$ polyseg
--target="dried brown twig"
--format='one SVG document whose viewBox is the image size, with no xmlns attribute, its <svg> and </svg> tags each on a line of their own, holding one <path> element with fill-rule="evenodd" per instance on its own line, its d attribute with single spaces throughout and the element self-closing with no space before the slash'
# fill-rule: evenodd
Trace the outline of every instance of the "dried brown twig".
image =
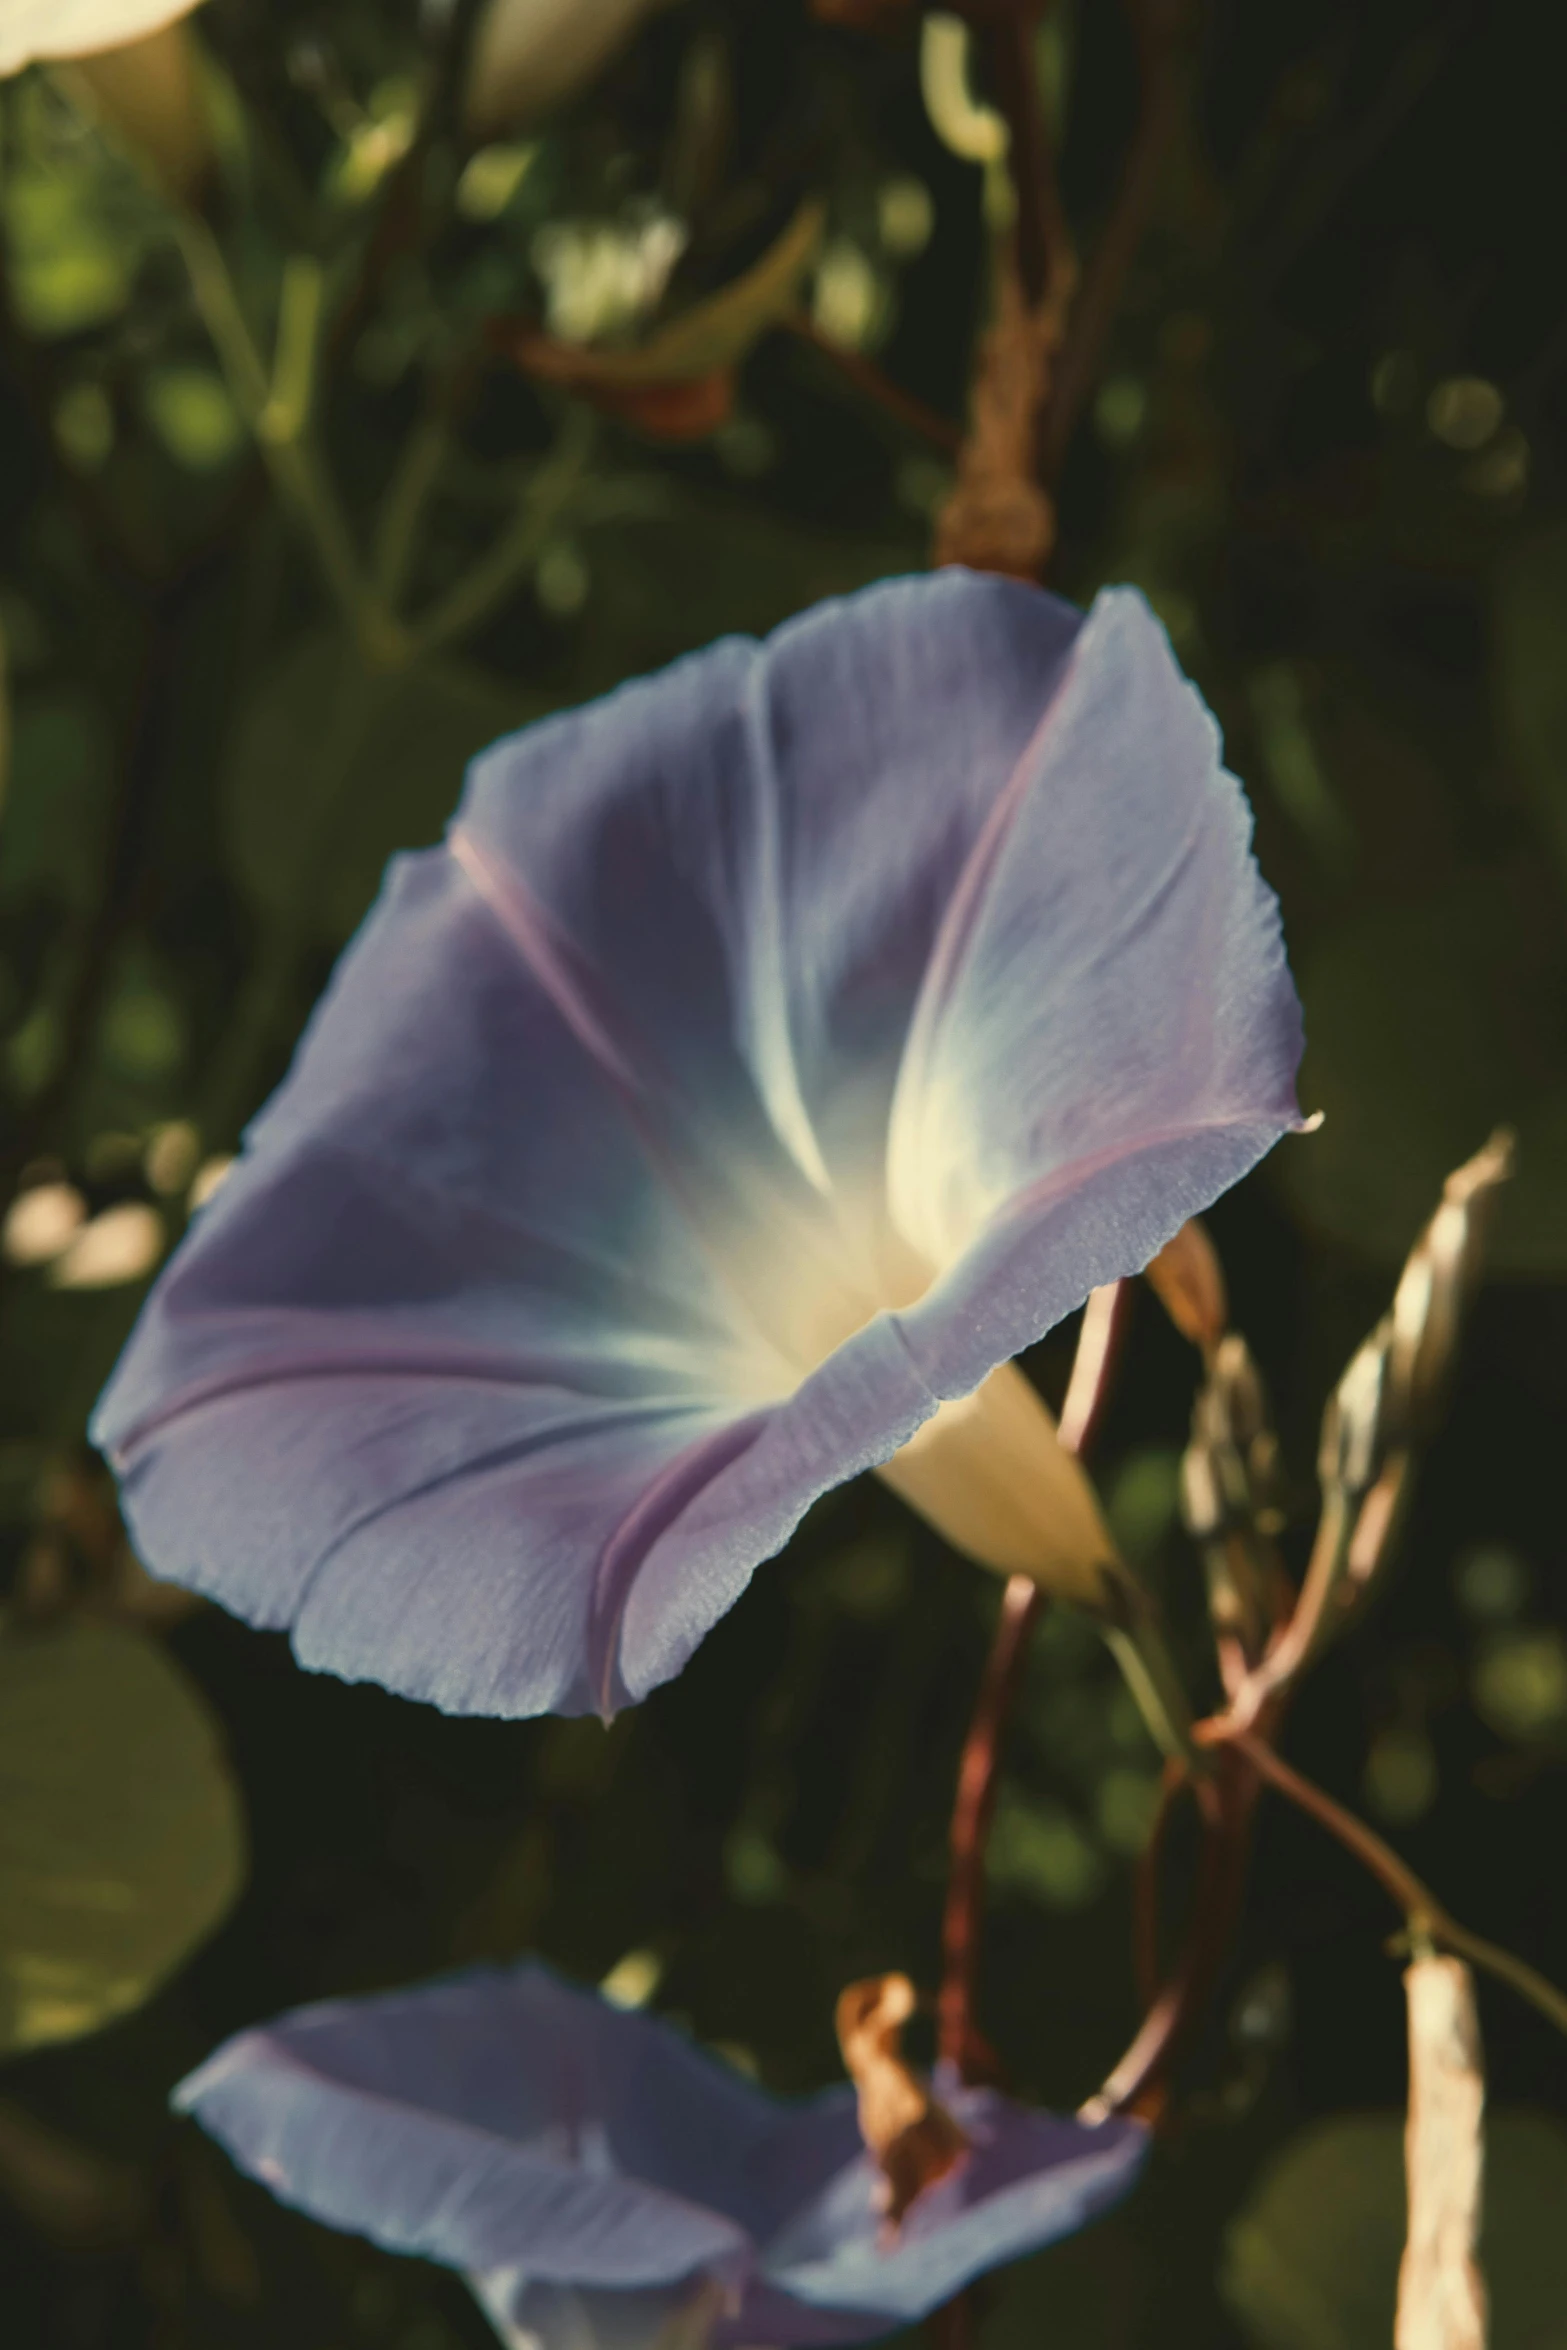
<svg viewBox="0 0 1567 2350">
<path fill-rule="evenodd" d="M 1051 403 L 1043 424 L 1041 454 L 1046 479 L 1053 480 L 1060 471 L 1073 431 L 1096 380 L 1129 271 L 1152 215 L 1166 156 L 1180 116 L 1185 87 L 1184 67 L 1194 11 L 1189 0 L 1129 0 L 1138 46 L 1141 92 L 1139 113 L 1114 206 L 1087 265 L 1057 368 Z"/>
<path fill-rule="evenodd" d="M 1567 1997 L 1522 1959 L 1464 1928 L 1374 1831 L 1282 1759 L 1265 1739 L 1233 1729 L 1221 1721 L 1199 1726 L 1198 1737 L 1213 1745 L 1228 1744 L 1241 1754 L 1259 1775 L 1317 1821 L 1355 1856 L 1404 1912 L 1412 1940 L 1443 1948 L 1505 1982 L 1563 2031 L 1567 2033 Z"/>
<path fill-rule="evenodd" d="M 1295 1599 L 1273 1541 L 1282 1522 L 1278 1457 L 1260 1382 L 1242 1340 L 1226 1330 L 1222 1272 L 1194 1226 L 1149 1268 L 1150 1280 L 1180 1329 L 1202 1349 L 1206 1369 L 1183 1469 L 1183 1515 L 1203 1551 L 1227 1709 L 1194 1731 L 1199 1745 L 1226 1758 L 1215 1789 L 1194 1783 L 1204 1812 L 1204 1840 L 1191 1934 L 1173 1979 L 1157 1987 L 1157 1878 L 1165 1817 L 1188 1777 L 1168 1769 L 1157 1827 L 1139 1875 L 1136 1932 L 1139 1978 L 1149 2010 L 1134 2042 L 1085 2113 L 1106 2114 L 1150 2094 L 1173 2060 L 1212 1984 L 1238 1901 L 1250 1820 L 1261 1783 L 1271 1783 L 1338 1837 L 1404 1909 L 1412 1932 L 1494 1973 L 1567 2030 L 1567 2000 L 1534 1969 L 1460 1926 L 1375 1834 L 1277 1756 L 1273 1746 L 1294 1681 L 1359 1600 L 1389 1556 L 1420 1443 L 1433 1432 L 1451 1374 L 1463 1311 L 1476 1282 L 1489 1204 L 1512 1165 L 1512 1137 L 1501 1131 L 1447 1180 L 1440 1205 L 1407 1259 L 1391 1308 L 1342 1378 L 1325 1415 L 1321 1465 L 1324 1506 L 1305 1586 Z M 1269 1620 L 1273 1636 L 1258 1653 Z"/>
</svg>

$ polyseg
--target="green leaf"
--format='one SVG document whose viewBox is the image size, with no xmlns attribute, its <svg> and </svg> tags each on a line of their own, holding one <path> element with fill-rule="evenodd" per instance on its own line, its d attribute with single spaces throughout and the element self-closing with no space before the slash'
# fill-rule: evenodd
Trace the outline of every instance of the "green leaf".
<svg viewBox="0 0 1567 2350">
<path fill-rule="evenodd" d="M 296 644 L 242 714 L 225 783 L 228 843 L 236 875 L 260 910 L 335 941 L 348 935 L 366 912 L 392 854 L 437 840 L 457 803 L 467 762 L 476 752 L 549 707 L 460 663 L 430 663 L 393 671 L 370 671 L 343 638 L 325 631 Z"/>
<path fill-rule="evenodd" d="M 1391 2340 L 1405 2217 L 1402 2115 L 1376 2113 L 1336 2118 L 1303 2130 L 1269 2166 L 1229 2230 L 1223 2256 L 1220 2289 L 1256 2350 L 1386 2350 Z M 1492 2350 L 1567 2350 L 1567 2135 L 1555 2121 L 1529 2111 L 1501 2111 L 1488 2117 L 1482 2258 L 1492 2301 Z"/>
<path fill-rule="evenodd" d="M 1326 1113 L 1321 1132 L 1286 1143 L 1277 1160 L 1277 1174 L 1299 1215 L 1321 1232 L 1386 1261 L 1401 1258 L 1434 1207 L 1444 1176 L 1477 1148 L 1498 1122 L 1515 1126 L 1519 1136 L 1518 1172 L 1500 1195 L 1487 1262 L 1500 1271 L 1539 1275 L 1567 1271 L 1567 1065 L 1553 1015 L 1567 974 L 1559 911 L 1533 877 L 1494 873 L 1472 878 L 1421 903 L 1369 913 L 1327 939 L 1306 961 L 1300 976 L 1308 1042 L 1300 1089 L 1304 1108 Z"/>
<path fill-rule="evenodd" d="M 218 1923 L 242 1888 L 245 1842 L 239 1798 L 222 1757 L 216 1723 L 188 1679 L 151 1640 L 123 1629 L 77 1622 L 63 1627 L 0 1635 L 0 2053 L 88 2033 L 142 2003 Z"/>
<path fill-rule="evenodd" d="M 714 294 L 693 304 L 634 347 L 602 349 L 570 345 L 537 335 L 523 338 L 523 363 L 536 373 L 583 386 L 627 386 L 696 379 L 735 364 L 770 326 L 793 306 L 801 280 L 820 244 L 826 217 L 825 206 L 813 199 L 803 204 L 778 238 L 749 269 Z"/>
</svg>

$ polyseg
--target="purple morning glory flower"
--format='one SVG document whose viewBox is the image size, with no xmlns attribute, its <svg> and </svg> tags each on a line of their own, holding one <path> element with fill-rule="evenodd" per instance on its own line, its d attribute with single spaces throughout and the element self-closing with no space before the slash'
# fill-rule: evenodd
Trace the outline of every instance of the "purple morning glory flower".
<svg viewBox="0 0 1567 2350">
<path fill-rule="evenodd" d="M 1131 2189 L 1147 2150 L 1147 2130 L 1126 2118 L 1092 2126 L 1025 2109 L 991 2090 L 953 2088 L 943 2101 L 970 2141 L 962 2161 L 915 2200 L 894 2232 L 883 2219 L 880 2172 L 861 2142 L 851 2089 L 786 2103 L 711 2058 L 669 2025 L 616 2009 L 534 1964 L 460 1975 L 411 1990 L 308 2008 L 233 2039 L 177 2090 L 175 2099 L 280 2199 L 330 2224 L 466 2272 L 496 2322 L 555 2350 L 586 2342 L 617 2350 L 664 2339 L 728 2346 L 852 2343 L 918 2319 L 979 2274 L 1073 2232 Z"/>
<path fill-rule="evenodd" d="M 736 639 L 496 745 L 476 762 L 444 847 L 398 859 L 234 1171 L 155 1286 L 95 1420 L 146 1563 L 291 1636 L 301 1661 L 470 1712 L 611 1711 L 673 1674 L 822 1491 L 874 1466 L 973 1557 L 1093 1597 L 1103 1528 L 1013 1357 L 1107 1280 L 1134 1271 L 1294 1125 L 1300 1022 L 1273 900 L 1251 861 L 1249 814 L 1208 715 L 1135 592 L 1107 592 L 1088 615 L 1016 582 L 947 570 L 818 607 L 761 644 Z"/>
</svg>

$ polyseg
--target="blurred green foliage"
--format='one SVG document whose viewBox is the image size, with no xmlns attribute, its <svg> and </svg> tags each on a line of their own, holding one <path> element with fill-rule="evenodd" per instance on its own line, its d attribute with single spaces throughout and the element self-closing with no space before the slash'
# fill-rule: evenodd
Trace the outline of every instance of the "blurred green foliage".
<svg viewBox="0 0 1567 2350">
<path fill-rule="evenodd" d="M 1365 2113 L 1318 2125 L 1300 2136 L 1269 2166 L 1229 2231 L 1224 2258 L 1224 2292 L 1261 2350 L 1382 2350 L 1392 2337 L 1397 2278 L 1404 2233 L 1403 2116 Z M 1482 2256 L 1490 2298 L 1491 2337 L 1499 2350 L 1549 2350 L 1567 2339 L 1567 2246 L 1560 2219 L 1567 2193 L 1567 2132 L 1543 2114 L 1504 2110 L 1488 2118 Z"/>
<path fill-rule="evenodd" d="M 9 2042 L 122 2021 L 7 2063 L 0 2148 L 0 2291 L 8 2342 L 98 2350 L 450 2350 L 488 2337 L 457 2283 L 284 2213 L 165 2116 L 168 2086 L 225 2032 L 289 2003 L 535 1947 L 589 1980 L 634 1957 L 647 1996 L 788 2089 L 832 2076 L 831 1998 L 847 1976 L 897 1964 L 934 1981 L 951 1782 L 997 1596 L 877 1489 L 831 1495 L 675 1685 L 620 1723 L 465 1724 L 297 1673 L 278 1643 L 204 1611 L 176 1615 L 139 1574 L 80 1455 L 81 1429 L 150 1273 L 270 1087 L 389 854 L 437 836 L 470 753 L 497 733 L 734 629 L 762 630 L 822 595 L 922 563 L 949 474 L 986 287 L 985 171 L 948 151 L 925 116 L 909 23 L 872 33 L 818 22 L 801 0 L 691 0 L 659 10 L 564 104 L 472 148 L 434 36 L 474 14 L 387 0 L 210 0 L 201 13 L 214 174 L 184 222 L 62 82 L 36 71 L 0 87 L 0 1133 L 7 1212 L 0 1327 L 0 1972 Z M 1545 11 L 1443 0 L 1212 2 L 1196 27 L 1157 205 L 1061 481 L 1058 586 L 1142 583 L 1225 727 L 1307 1000 L 1306 1105 L 1328 1116 L 1215 1214 L 1237 1311 L 1275 1392 L 1295 1495 L 1308 1496 L 1318 1408 L 1447 1171 L 1505 1117 L 1522 1146 L 1448 1428 L 1422 1476 L 1401 1576 L 1363 1632 L 1301 1695 L 1291 1751 L 1384 1824 L 1461 1915 L 1567 1976 L 1567 1899 L 1557 1873 L 1567 1744 L 1560 1474 L 1567 1273 L 1567 351 L 1559 238 L 1566 169 Z M 1403 2027 L 1382 1899 L 1306 1823 L 1263 1812 L 1251 1901 L 1145 2190 L 1127 2210 L 978 2295 L 982 2350 L 1203 2350 L 1385 2340 L 1397 2212 L 1394 2124 L 1320 2119 L 1401 2097 Z M 1128 1874 L 1150 1824 L 1157 1764 L 1096 1639 L 1061 1611 L 1044 1622 L 1004 1753 L 981 2016 L 1019 2088 L 1069 2107 L 1102 2078 L 1136 2023 Z M 1143 1311 L 1100 1451 L 1108 1512 L 1199 1676 L 1206 1647 L 1197 1572 L 1175 1524 L 1173 1475 L 1196 1376 L 1187 1350 Z M 1038 57 L 1073 236 L 1093 251 L 1138 113 L 1135 46 L 1119 0 L 1055 0 Z M 1555 2339 L 1527 2312 L 1536 2198 L 1561 2194 L 1551 2125 L 1504 2115 L 1494 2144 L 1497 2350 Z M 1567 2111 L 1567 2060 L 1536 2019 L 1485 1995 L 1497 2095 Z M 587 321 L 617 367 L 676 337 L 684 405 L 616 404 L 613 367 L 527 357 Z M 231 1769 L 250 1823 L 247 1889 L 213 1940 L 243 1864 Z M 1059 1397 L 1070 1332 L 1031 1366 Z M 1177 1815 L 1167 1870 L 1176 1910 L 1189 1849 Z M 817 261 L 779 242 L 820 218 Z"/>
<path fill-rule="evenodd" d="M 245 1859 L 238 1796 L 222 1760 L 217 1726 L 199 1695 L 152 1641 L 127 1629 L 79 1621 L 45 1629 L 8 1631 L 0 1640 L 0 2051 L 8 2053 L 89 2032 L 142 2003 L 227 1911 L 243 1882 Z"/>
</svg>

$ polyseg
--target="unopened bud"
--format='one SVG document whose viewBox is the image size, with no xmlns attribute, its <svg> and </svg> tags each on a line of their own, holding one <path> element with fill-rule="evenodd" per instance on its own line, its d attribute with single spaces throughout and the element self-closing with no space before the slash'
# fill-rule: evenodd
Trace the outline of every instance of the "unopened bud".
<svg viewBox="0 0 1567 2350">
<path fill-rule="evenodd" d="M 1213 1351 L 1207 1377 L 1194 1405 L 1191 1443 L 1186 1459 L 1193 1464 L 1197 1455 L 1206 1455 L 1207 1471 L 1192 1467 L 1191 1510 L 1186 1519 L 1188 1530 L 1200 1538 L 1204 1495 L 1210 1491 L 1222 1525 L 1277 1531 L 1282 1518 L 1278 1445 L 1270 1424 L 1266 1390 L 1245 1341 L 1238 1333 L 1228 1333 Z"/>
<path fill-rule="evenodd" d="M 1386 1318 L 1354 1354 L 1325 1408 L 1319 1453 L 1319 1473 L 1325 1492 L 1356 1500 L 1373 1482 L 1387 1450 L 1392 1322 Z"/>
<path fill-rule="evenodd" d="M 1479 1153 L 1448 1177 L 1439 1207 L 1410 1253 L 1396 1292 L 1392 1312 L 1391 1357 L 1392 1379 L 1399 1407 L 1412 1434 L 1425 1434 L 1441 1407 L 1456 1349 L 1461 1319 L 1477 1280 L 1486 1226 L 1496 1189 L 1513 1171 L 1514 1139 L 1508 1130 L 1498 1130 Z"/>
<path fill-rule="evenodd" d="M 1253 1691 L 1284 1686 L 1329 1639 L 1390 1558 L 1412 1483 L 1417 1444 L 1429 1433 L 1454 1357 L 1464 1305 L 1478 1275 L 1485 1209 L 1495 1188 L 1512 1170 L 1513 1138 L 1500 1130 L 1481 1151 L 1446 1180 L 1441 1204 L 1409 1254 L 1391 1309 L 1354 1354 L 1325 1408 L 1319 1452 L 1323 1510 L 1307 1575 L 1288 1633 L 1274 1650 Z"/>
<path fill-rule="evenodd" d="M 961 1553 L 999 1574 L 1025 1574 L 1052 1595 L 1098 1608 L 1103 1570 L 1115 1557 L 1115 1547 L 1087 1473 L 1061 1442 L 1049 1409 L 1015 1363 L 1001 1365 L 970 1396 L 949 1400 L 877 1473 Z"/>
<path fill-rule="evenodd" d="M 1220 1261 L 1204 1226 L 1194 1219 L 1186 1223 L 1145 1269 L 1145 1275 L 1179 1332 L 1206 1353 L 1218 1346 L 1228 1323 L 1227 1293 Z"/>
<path fill-rule="evenodd" d="M 1205 1443 L 1194 1439 L 1182 1457 L 1180 1476 L 1180 1503 L 1183 1525 L 1195 1541 L 1204 1542 L 1220 1537 L 1230 1521 L 1231 1509 L 1218 1455 Z"/>
<path fill-rule="evenodd" d="M 607 62 L 657 0 L 489 0 L 474 35 L 467 95 L 469 128 L 483 132 L 531 123 L 567 99 Z"/>
<path fill-rule="evenodd" d="M 55 70 L 77 104 L 114 136 L 172 201 L 183 202 L 196 194 L 209 174 L 214 154 L 209 101 L 195 44 L 185 23 L 167 20 L 141 38 L 132 31 L 110 32 L 115 10 L 95 11 L 110 39 L 102 46 L 73 45 L 71 59 Z M 117 12 L 131 26 L 153 13 L 142 8 Z M 188 12 L 190 0 L 183 7 L 162 6 L 161 18 L 176 20 Z"/>
</svg>

